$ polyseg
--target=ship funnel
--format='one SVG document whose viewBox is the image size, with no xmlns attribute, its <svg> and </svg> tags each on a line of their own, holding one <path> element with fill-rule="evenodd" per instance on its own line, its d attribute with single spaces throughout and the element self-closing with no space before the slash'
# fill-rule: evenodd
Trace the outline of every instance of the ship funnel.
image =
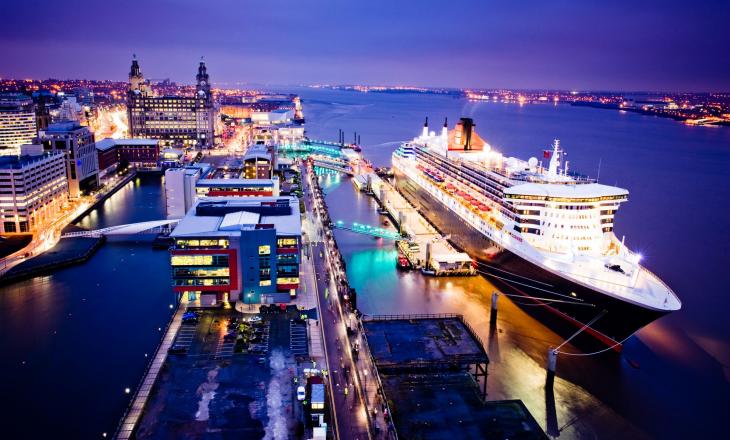
<svg viewBox="0 0 730 440">
<path fill-rule="evenodd" d="M 472 148 L 471 143 L 473 130 L 475 126 L 473 119 L 469 118 L 461 118 L 460 120 L 462 128 L 462 135 L 464 150 L 471 150 Z"/>
</svg>

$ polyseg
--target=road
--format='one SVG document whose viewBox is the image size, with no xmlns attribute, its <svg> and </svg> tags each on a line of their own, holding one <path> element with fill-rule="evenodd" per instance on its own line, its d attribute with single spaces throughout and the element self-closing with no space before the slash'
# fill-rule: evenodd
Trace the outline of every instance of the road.
<svg viewBox="0 0 730 440">
<path fill-rule="evenodd" d="M 371 439 L 368 427 L 368 415 L 359 383 L 354 373 L 352 354 L 347 341 L 344 319 L 346 319 L 336 291 L 334 275 L 330 269 L 334 267 L 330 258 L 330 251 L 327 246 L 321 221 L 313 200 L 310 176 L 304 171 L 302 177 L 302 183 L 305 195 L 306 218 L 305 231 L 309 239 L 308 250 L 316 276 L 316 287 L 321 318 L 320 321 L 323 332 L 331 400 L 338 439 L 353 439 L 358 440 Z"/>
</svg>

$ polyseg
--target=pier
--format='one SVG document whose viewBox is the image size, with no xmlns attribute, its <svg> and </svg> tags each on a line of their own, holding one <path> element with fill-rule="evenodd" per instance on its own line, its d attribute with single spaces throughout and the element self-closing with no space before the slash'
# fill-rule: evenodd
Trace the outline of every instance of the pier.
<svg viewBox="0 0 730 440">
<path fill-rule="evenodd" d="M 409 239 L 398 242 L 399 253 L 405 257 L 412 268 L 421 269 L 427 274 L 439 276 L 444 275 L 476 275 L 476 271 L 468 254 L 458 251 L 388 182 L 373 172 L 363 175 L 354 177 L 353 181 L 356 188 L 374 197 L 380 207 L 381 213 L 390 216 L 397 226 L 400 233 Z"/>
</svg>

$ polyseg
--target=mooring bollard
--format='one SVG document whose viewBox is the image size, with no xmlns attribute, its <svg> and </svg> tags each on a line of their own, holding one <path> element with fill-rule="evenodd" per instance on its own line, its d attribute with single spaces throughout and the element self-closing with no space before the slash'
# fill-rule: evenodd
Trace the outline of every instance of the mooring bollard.
<svg viewBox="0 0 730 440">
<path fill-rule="evenodd" d="M 497 305 L 499 296 L 499 292 L 495 291 L 493 291 L 491 301 L 490 326 L 491 325 L 492 326 L 496 323 L 497 313 L 498 308 Z"/>
<path fill-rule="evenodd" d="M 558 352 L 556 349 L 550 348 L 548 350 L 548 363 L 547 367 L 548 373 L 550 373 L 554 374 L 555 372 Z"/>
</svg>

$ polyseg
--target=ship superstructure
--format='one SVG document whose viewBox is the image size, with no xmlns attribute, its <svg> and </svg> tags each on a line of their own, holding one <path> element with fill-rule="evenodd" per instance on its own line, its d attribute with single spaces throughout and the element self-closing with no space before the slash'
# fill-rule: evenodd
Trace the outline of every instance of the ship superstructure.
<svg viewBox="0 0 730 440">
<path fill-rule="evenodd" d="M 487 274 L 579 325 L 598 317 L 589 330 L 607 343 L 618 343 L 651 320 L 682 307 L 679 299 L 661 280 L 641 265 L 641 255 L 632 251 L 613 232 L 615 215 L 621 204 L 628 200 L 628 190 L 598 183 L 594 180 L 571 174 L 559 141 L 555 140 L 550 149 L 543 151 L 542 160 L 533 157 L 526 161 L 497 152 L 477 134 L 472 119 L 462 118 L 452 131 L 445 123 L 439 134 L 429 130 L 427 121 L 421 135 L 401 145 L 392 156 L 397 185 L 404 195 L 422 208 L 432 222 L 452 236 L 452 241 L 476 259 Z"/>
</svg>

